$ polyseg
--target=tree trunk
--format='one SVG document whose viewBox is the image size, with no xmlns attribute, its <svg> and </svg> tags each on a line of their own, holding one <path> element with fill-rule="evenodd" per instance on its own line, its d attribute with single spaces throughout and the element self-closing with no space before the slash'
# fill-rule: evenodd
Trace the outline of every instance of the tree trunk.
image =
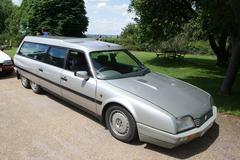
<svg viewBox="0 0 240 160">
<path fill-rule="evenodd" d="M 238 73 L 238 69 L 240 64 L 240 14 L 239 10 L 240 6 L 240 1 L 238 0 L 231 0 L 231 5 L 234 15 L 234 20 L 232 36 L 232 48 L 231 53 L 232 53 L 230 61 L 225 77 L 224 81 L 220 89 L 220 94 L 229 95 L 231 92 L 233 85 Z"/>
<path fill-rule="evenodd" d="M 220 89 L 220 94 L 225 95 L 230 95 L 232 88 L 232 87 L 237 76 L 238 70 L 240 63 L 240 37 L 235 37 L 237 38 L 233 38 L 232 47 L 232 52 L 231 50 L 232 55 L 230 61 L 225 77 L 224 81 Z"/>
<path fill-rule="evenodd" d="M 226 48 L 227 41 L 229 34 L 227 32 L 223 32 L 221 35 L 219 40 L 217 44 L 217 41 L 215 37 L 213 34 L 209 34 L 209 42 L 212 49 L 217 57 L 217 63 L 216 63 L 217 65 L 222 67 L 227 65 L 229 58 L 229 53 L 227 49 Z"/>
</svg>

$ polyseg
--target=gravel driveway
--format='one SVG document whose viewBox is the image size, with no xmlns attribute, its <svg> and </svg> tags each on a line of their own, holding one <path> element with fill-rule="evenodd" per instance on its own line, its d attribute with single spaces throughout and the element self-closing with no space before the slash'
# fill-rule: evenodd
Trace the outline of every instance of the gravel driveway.
<svg viewBox="0 0 240 160">
<path fill-rule="evenodd" d="M 192 142 L 171 150 L 161 148 L 153 145 L 142 143 L 136 141 L 131 144 L 125 144 L 113 138 L 105 127 L 100 124 L 97 119 L 47 93 L 40 95 L 35 94 L 29 89 L 24 89 L 14 75 L 6 77 L 0 76 L 0 160 L 6 160 L 10 159 L 23 160 L 33 159 L 40 160 L 83 160 L 87 159 L 122 160 L 141 160 L 184 159 L 236 159 L 240 159 L 240 118 L 227 115 L 219 114 L 216 124 L 202 137 Z"/>
</svg>

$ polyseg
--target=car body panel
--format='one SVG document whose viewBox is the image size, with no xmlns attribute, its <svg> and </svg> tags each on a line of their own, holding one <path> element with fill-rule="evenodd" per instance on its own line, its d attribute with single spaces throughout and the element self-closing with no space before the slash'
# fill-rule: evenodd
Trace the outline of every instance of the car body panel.
<svg viewBox="0 0 240 160">
<path fill-rule="evenodd" d="M 0 63 L 2 63 L 7 60 L 11 60 L 10 56 L 7 55 L 7 54 L 0 50 Z"/>
<path fill-rule="evenodd" d="M 198 118 L 211 109 L 211 107 L 209 104 L 210 99 L 210 95 L 204 91 L 198 88 L 176 79 L 160 74 L 153 73 L 149 73 L 143 76 L 135 77 L 120 79 L 112 80 L 108 80 L 109 83 L 116 87 L 118 87 L 126 91 L 138 96 L 171 113 L 176 117 L 180 117 L 190 115 L 194 118 Z"/>
<path fill-rule="evenodd" d="M 98 114 L 101 115 L 103 114 L 103 110 L 107 105 L 108 104 L 112 103 L 116 103 L 126 107 L 126 109 L 130 111 L 136 121 L 140 123 L 147 124 L 150 126 L 160 129 L 167 132 L 175 134 L 176 133 L 174 121 L 175 117 L 168 112 L 137 96 L 123 90 L 119 88 L 113 86 L 107 82 L 102 80 L 98 80 L 97 85 L 97 94 L 96 96 L 99 101 L 102 101 L 102 105 L 98 105 L 97 110 L 98 108 Z"/>
<path fill-rule="evenodd" d="M 37 71 L 41 77 L 42 77 L 47 80 L 42 80 L 40 84 L 42 86 L 60 95 L 62 95 L 61 93 L 61 89 L 62 89 L 60 85 L 61 76 L 63 71 L 63 69 L 48 64 L 42 63 L 38 66 Z"/>
<path fill-rule="evenodd" d="M 181 133 L 175 135 L 170 133 L 164 132 L 155 128 L 139 123 L 137 123 L 137 127 L 139 132 L 139 139 L 142 141 L 154 144 L 159 146 L 163 146 L 166 148 L 173 148 L 178 146 L 184 143 L 187 143 L 194 139 L 202 136 L 211 128 L 215 121 L 217 117 L 217 109 L 214 105 L 213 107 L 213 116 L 209 119 L 200 127 L 195 128 L 191 130 Z"/>
<path fill-rule="evenodd" d="M 62 91 L 62 96 L 70 100 L 75 103 L 80 105 L 85 108 L 95 113 L 97 112 L 96 109 L 97 105 L 94 99 L 95 98 L 96 90 L 96 79 L 92 78 L 87 79 L 89 80 L 85 80 L 82 78 L 78 77 L 74 75 L 74 72 L 73 72 L 65 70 L 62 73 L 62 77 L 64 77 L 68 80 L 61 80 L 61 84 L 62 88 L 61 93 Z M 67 90 L 70 89 L 71 91 Z"/>
</svg>

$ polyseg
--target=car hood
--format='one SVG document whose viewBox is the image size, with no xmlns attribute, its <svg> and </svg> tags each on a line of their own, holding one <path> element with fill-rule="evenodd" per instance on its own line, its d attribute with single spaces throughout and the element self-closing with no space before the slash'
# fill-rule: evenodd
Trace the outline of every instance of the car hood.
<svg viewBox="0 0 240 160">
<path fill-rule="evenodd" d="M 210 98 L 212 97 L 208 93 L 200 89 L 185 82 L 169 77 L 165 75 L 154 73 L 149 73 L 144 76 L 119 79 L 112 80 L 108 80 L 109 83 L 114 86 L 131 93 L 148 101 L 161 108 L 165 110 L 176 117 L 187 116 L 185 115 L 190 115 L 194 118 L 197 118 L 201 116 L 211 109 Z"/>
<path fill-rule="evenodd" d="M 0 63 L 2 63 L 6 60 L 11 60 L 11 58 L 5 53 L 1 51 L 0 52 Z"/>
</svg>

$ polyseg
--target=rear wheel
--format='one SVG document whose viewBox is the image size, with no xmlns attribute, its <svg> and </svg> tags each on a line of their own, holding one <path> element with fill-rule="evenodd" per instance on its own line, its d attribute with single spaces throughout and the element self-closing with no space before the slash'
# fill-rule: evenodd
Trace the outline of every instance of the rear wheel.
<svg viewBox="0 0 240 160">
<path fill-rule="evenodd" d="M 42 90 L 40 86 L 34 82 L 31 81 L 30 84 L 31 88 L 35 94 L 36 93 L 39 94 Z"/>
<path fill-rule="evenodd" d="M 28 79 L 21 75 L 21 82 L 22 86 L 26 88 L 30 88 L 30 83 Z"/>
<path fill-rule="evenodd" d="M 118 105 L 114 105 L 109 108 L 106 113 L 105 120 L 107 127 L 112 135 L 113 136 L 117 139 L 124 142 L 129 142 L 133 140 L 137 137 L 137 130 L 135 121 L 131 114 L 125 109 L 122 107 Z"/>
</svg>

